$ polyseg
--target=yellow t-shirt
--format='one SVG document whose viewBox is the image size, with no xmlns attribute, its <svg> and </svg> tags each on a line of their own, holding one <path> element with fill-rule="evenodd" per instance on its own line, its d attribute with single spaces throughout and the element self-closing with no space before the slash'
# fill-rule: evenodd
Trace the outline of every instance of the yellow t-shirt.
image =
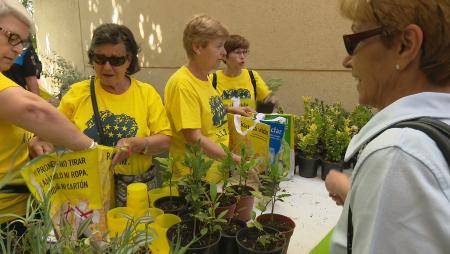
<svg viewBox="0 0 450 254">
<path fill-rule="evenodd" d="M 130 137 L 146 137 L 158 134 L 171 135 L 170 125 L 160 96 L 154 88 L 150 85 L 131 78 L 131 85 L 127 91 L 119 95 L 110 93 L 104 90 L 100 85 L 100 81 L 97 77 L 95 80 L 95 90 L 99 112 L 106 138 L 105 146 L 115 146 L 120 139 Z M 58 109 L 63 113 L 85 134 L 98 142 L 99 137 L 94 117 L 90 94 L 90 80 L 85 80 L 71 86 L 67 94 L 62 99 Z M 138 154 L 133 154 L 130 158 L 115 167 L 115 172 L 120 174 L 131 175 L 137 175 L 146 172 L 152 163 L 152 157 Z"/>
<path fill-rule="evenodd" d="M 252 70 L 256 83 L 256 93 L 257 97 L 255 101 L 255 97 L 254 90 L 249 73 L 247 69 L 242 69 L 241 74 L 235 77 L 230 77 L 225 75 L 222 70 L 216 71 L 217 77 L 217 86 L 216 88 L 223 100 L 224 105 L 227 107 L 233 107 L 233 102 L 231 98 L 235 97 L 240 99 L 240 107 L 250 107 L 256 110 L 256 101 L 263 101 L 271 92 L 267 85 L 261 77 L 256 71 Z M 212 79 L 212 75 L 210 75 L 210 79 Z"/>
<path fill-rule="evenodd" d="M 172 75 L 168 81 L 165 88 L 165 104 L 169 120 L 173 131 L 173 136 L 170 151 L 171 156 L 183 158 L 185 153 L 185 144 L 187 143 L 181 131 L 184 129 L 200 129 L 202 134 L 217 144 L 221 143 L 228 146 L 228 130 L 226 114 L 221 98 L 213 88 L 209 81 L 203 81 L 198 79 L 189 71 L 187 67 L 183 66 Z M 216 161 L 208 172 L 206 179 L 211 182 L 217 182 L 221 180 L 217 167 Z M 190 173 L 187 168 L 183 168 L 184 174 Z"/>
<path fill-rule="evenodd" d="M 28 160 L 28 148 L 26 144 L 31 137 L 31 134 L 23 129 L 4 121 L 0 121 L 0 177 L 1 181 L 6 177 L 8 177 L 8 174 L 17 170 Z M 20 215 L 25 215 L 26 211 L 26 205 L 29 194 L 4 194 L 0 193 L 0 214 L 10 213 Z M 16 87 L 22 89 L 21 87 L 0 73 L 0 92 L 11 87 Z M 13 178 L 5 184 L 24 184 L 23 178 L 19 174 Z M 0 223 L 5 222 L 13 218 L 0 218 Z"/>
</svg>

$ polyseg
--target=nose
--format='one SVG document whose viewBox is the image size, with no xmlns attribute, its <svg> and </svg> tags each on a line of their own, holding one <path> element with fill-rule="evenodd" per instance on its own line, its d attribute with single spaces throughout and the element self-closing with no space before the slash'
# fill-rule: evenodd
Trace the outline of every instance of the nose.
<svg viewBox="0 0 450 254">
<path fill-rule="evenodd" d="M 343 59 L 342 64 L 345 68 L 352 68 L 352 56 L 350 55 L 348 55 Z"/>
<path fill-rule="evenodd" d="M 227 53 L 224 47 L 221 47 L 221 49 L 220 54 L 222 58 L 225 58 L 227 54 Z"/>
<path fill-rule="evenodd" d="M 106 68 L 107 69 L 111 69 L 112 67 L 112 66 L 109 61 L 106 61 L 104 65 L 103 66 L 104 70 Z"/>
</svg>

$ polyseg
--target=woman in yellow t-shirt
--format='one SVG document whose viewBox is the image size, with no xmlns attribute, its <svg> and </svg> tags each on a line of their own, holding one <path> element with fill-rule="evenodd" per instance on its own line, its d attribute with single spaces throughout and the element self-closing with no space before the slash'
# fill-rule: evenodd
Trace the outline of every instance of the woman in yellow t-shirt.
<svg viewBox="0 0 450 254">
<path fill-rule="evenodd" d="M 227 112 L 249 115 L 250 110 L 239 108 L 225 108 L 219 95 L 212 86 L 208 78 L 208 74 L 217 67 L 225 55 L 224 44 L 229 32 L 220 22 L 205 15 L 198 15 L 188 22 L 185 28 L 183 38 L 183 45 L 188 57 L 188 63 L 176 71 L 169 79 L 165 88 L 165 105 L 173 133 L 173 138 L 170 148 L 170 155 L 176 157 L 184 157 L 186 144 L 194 144 L 199 142 L 202 149 L 209 158 L 219 160 L 225 157 L 225 153 L 220 144 L 228 145 L 228 129 L 226 117 Z M 214 164 L 207 174 L 207 180 L 211 182 L 217 182 L 221 180 L 219 172 Z M 184 167 L 184 174 L 189 173 L 188 169 Z M 235 160 L 240 160 L 239 156 L 234 155 Z"/>
<path fill-rule="evenodd" d="M 145 182 L 152 188 L 153 170 L 149 170 L 152 164 L 152 156 L 167 151 L 170 143 L 171 130 L 161 98 L 153 86 L 130 77 L 139 70 L 138 57 L 139 48 L 132 33 L 126 26 L 115 24 L 102 24 L 94 30 L 91 44 L 88 52 L 89 62 L 93 65 L 96 75 L 95 80 L 87 80 L 74 84 L 62 99 L 59 109 L 87 135 L 103 145 L 123 147 L 125 151 L 121 152 L 115 156 L 113 160 L 116 177 L 116 206 L 124 205 L 126 194 L 126 185 L 132 182 Z M 93 83 L 98 112 L 99 118 L 95 117 L 91 94 L 91 82 Z M 99 119 L 98 125 L 96 119 Z"/>
<path fill-rule="evenodd" d="M 233 106 L 233 100 L 238 100 L 241 107 L 250 107 L 256 110 L 257 104 L 256 102 L 260 102 L 274 106 L 278 104 L 278 98 L 272 94 L 272 92 L 257 71 L 245 69 L 246 60 L 249 52 L 249 41 L 245 38 L 239 35 L 231 35 L 226 41 L 224 45 L 226 52 L 226 56 L 224 60 L 226 64 L 225 69 L 215 72 L 216 77 L 213 83 L 223 100 L 224 106 Z"/>
<path fill-rule="evenodd" d="M 75 151 L 87 149 L 96 145 L 91 139 L 84 135 L 66 118 L 52 106 L 35 94 L 27 91 L 0 73 L 0 99 L 1 103 L 0 112 L 0 212 L 0 229 L 5 231 L 7 227 L 11 230 L 16 230 L 18 237 L 25 231 L 25 227 L 19 222 L 10 222 L 15 218 L 2 216 L 6 214 L 14 214 L 20 216 L 25 216 L 27 201 L 29 194 L 23 180 L 18 171 L 28 160 L 28 153 L 27 144 L 32 132 L 57 145 L 65 147 Z M 0 5 L 0 71 L 5 71 L 9 69 L 18 55 L 29 45 L 28 36 L 33 29 L 34 23 L 25 8 L 17 0 L 1 0 Z M 7 190 L 11 193 L 2 193 Z"/>
</svg>

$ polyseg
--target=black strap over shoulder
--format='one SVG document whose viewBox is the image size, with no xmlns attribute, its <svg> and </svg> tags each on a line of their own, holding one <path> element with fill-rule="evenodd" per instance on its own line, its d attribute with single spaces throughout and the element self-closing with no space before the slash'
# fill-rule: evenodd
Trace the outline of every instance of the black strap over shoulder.
<svg viewBox="0 0 450 254">
<path fill-rule="evenodd" d="M 255 101 L 257 97 L 256 86 L 256 80 L 255 78 L 252 70 L 248 70 L 248 71 L 251 81 L 254 91 Z"/>
<path fill-rule="evenodd" d="M 90 87 L 91 99 L 93 108 L 94 116 L 95 123 L 98 131 L 99 137 L 98 144 L 100 144 L 104 145 L 105 143 L 104 137 L 105 137 L 101 120 L 98 108 L 95 91 L 95 76 L 91 76 L 90 79 Z"/>
<path fill-rule="evenodd" d="M 392 126 L 388 128 L 410 128 L 418 130 L 423 132 L 433 139 L 442 153 L 450 169 L 450 125 L 438 120 L 432 118 L 426 117 L 421 118 L 413 119 L 397 123 Z M 353 234 L 352 211 L 351 207 L 349 204 L 348 218 L 347 241 L 347 253 L 350 254 L 352 253 L 353 239 Z"/>
<path fill-rule="evenodd" d="M 0 189 L 0 193 L 9 193 L 20 194 L 24 194 L 31 193 L 26 185 L 9 185 L 9 184 L 4 186 Z"/>
<path fill-rule="evenodd" d="M 212 85 L 215 90 L 217 87 L 217 75 L 214 71 L 214 73 L 212 73 Z"/>
</svg>

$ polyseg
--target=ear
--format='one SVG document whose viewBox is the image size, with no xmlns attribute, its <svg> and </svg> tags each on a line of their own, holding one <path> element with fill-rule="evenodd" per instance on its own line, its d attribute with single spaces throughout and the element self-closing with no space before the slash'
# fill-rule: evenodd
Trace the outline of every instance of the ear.
<svg viewBox="0 0 450 254">
<path fill-rule="evenodd" d="M 398 64 L 403 68 L 404 68 L 420 57 L 422 44 L 423 44 L 423 33 L 422 29 L 418 26 L 414 24 L 411 24 L 406 26 L 404 30 L 400 36 L 400 47 L 398 53 Z"/>
<path fill-rule="evenodd" d="M 192 44 L 192 48 L 195 54 L 198 55 L 201 53 L 201 49 L 203 48 L 200 43 L 196 42 L 193 42 Z"/>
</svg>

